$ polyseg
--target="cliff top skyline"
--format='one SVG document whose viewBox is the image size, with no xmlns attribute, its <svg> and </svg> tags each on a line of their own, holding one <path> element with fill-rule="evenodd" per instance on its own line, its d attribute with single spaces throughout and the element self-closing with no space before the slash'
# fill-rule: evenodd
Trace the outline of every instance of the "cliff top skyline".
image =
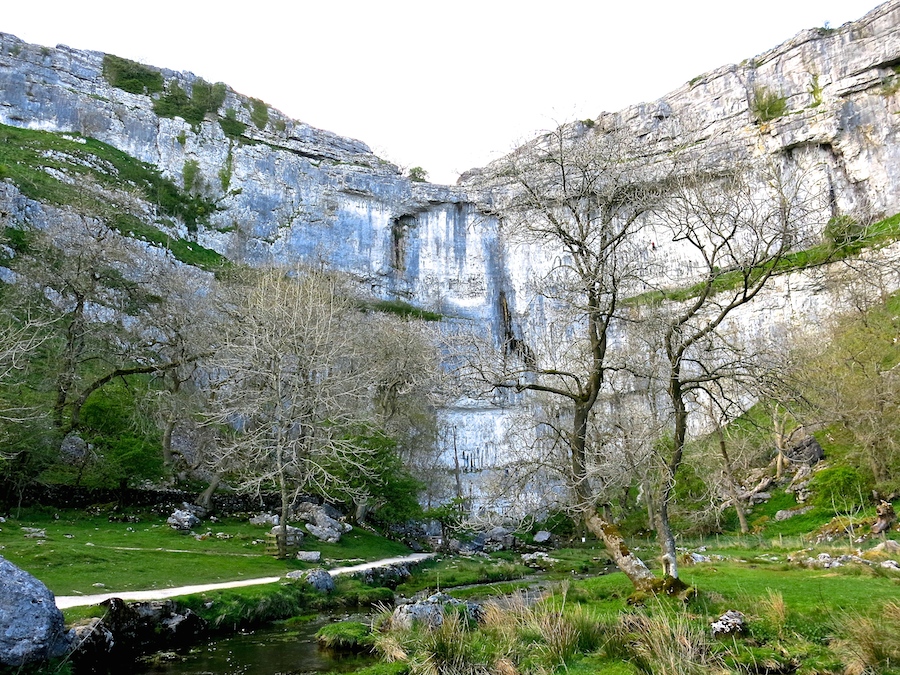
<svg viewBox="0 0 900 675">
<path fill-rule="evenodd" d="M 828 25 L 835 27 L 859 18 L 879 4 L 871 0 L 796 0 L 790 3 L 759 0 L 739 14 L 707 0 L 691 0 L 674 6 L 657 1 L 611 8 L 569 0 L 530 9 L 507 2 L 480 3 L 464 0 L 447 7 L 393 0 L 381 3 L 274 3 L 257 13 L 233 12 L 205 3 L 158 2 L 151 12 L 102 0 L 73 3 L 50 0 L 37 9 L 19 4 L 5 9 L 1 29 L 30 42 L 107 52 L 160 67 L 190 71 L 211 81 L 222 81 L 241 93 L 260 98 L 300 121 L 366 142 L 380 155 L 405 167 L 422 166 L 433 182 L 453 184 L 461 171 L 484 165 L 555 122 L 589 117 L 660 97 L 701 73 L 748 58 L 774 47 L 806 28 Z"/>
</svg>

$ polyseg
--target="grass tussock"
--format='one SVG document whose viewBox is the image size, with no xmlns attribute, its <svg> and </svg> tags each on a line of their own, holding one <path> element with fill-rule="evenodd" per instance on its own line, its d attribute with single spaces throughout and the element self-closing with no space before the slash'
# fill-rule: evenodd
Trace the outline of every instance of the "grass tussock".
<svg viewBox="0 0 900 675">
<path fill-rule="evenodd" d="M 839 619 L 836 633 L 842 637 L 833 642 L 832 648 L 845 665 L 844 671 L 845 675 L 864 675 L 887 672 L 900 672 L 900 603 L 891 600 L 884 605 L 879 615 L 871 616 L 849 613 Z"/>
</svg>

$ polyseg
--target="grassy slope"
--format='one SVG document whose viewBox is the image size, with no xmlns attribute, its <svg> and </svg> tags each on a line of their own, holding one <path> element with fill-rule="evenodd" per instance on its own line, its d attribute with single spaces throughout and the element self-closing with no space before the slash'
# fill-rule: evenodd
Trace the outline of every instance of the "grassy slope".
<svg viewBox="0 0 900 675">
<path fill-rule="evenodd" d="M 217 208 L 212 201 L 186 192 L 160 174 L 158 170 L 102 142 L 74 134 L 65 134 L 19 128 L 0 124 L 0 180 L 9 179 L 28 197 L 37 201 L 76 208 L 87 213 L 104 213 L 104 207 L 99 198 L 82 189 L 82 183 L 92 183 L 107 190 L 134 193 L 156 207 L 161 216 L 182 221 L 192 233 Z M 124 234 L 170 250 L 176 258 L 188 264 L 214 270 L 227 261 L 217 253 L 187 239 L 170 237 L 153 224 L 147 222 L 118 208 L 110 223 Z"/>
<path fill-rule="evenodd" d="M 55 512 L 44 509 L 30 509 L 0 525 L 0 554 L 40 579 L 57 595 L 88 594 L 106 591 L 140 590 L 282 575 L 293 569 L 302 569 L 314 566 L 293 560 L 279 560 L 264 554 L 263 538 L 269 528 L 231 519 L 199 526 L 195 531 L 202 534 L 211 528 L 214 534 L 221 532 L 231 536 L 227 539 L 210 538 L 200 541 L 189 535 L 177 532 L 166 525 L 164 517 L 147 515 L 139 523 L 110 523 L 106 516 L 91 516 L 75 511 Z M 357 528 L 345 536 L 339 544 L 325 544 L 307 536 L 304 549 L 321 551 L 324 560 L 333 565 L 349 560 L 367 560 L 409 554 L 407 547 Z M 46 540 L 25 538 L 22 527 L 46 528 Z M 94 587 L 95 583 L 105 584 L 105 590 Z"/>
</svg>

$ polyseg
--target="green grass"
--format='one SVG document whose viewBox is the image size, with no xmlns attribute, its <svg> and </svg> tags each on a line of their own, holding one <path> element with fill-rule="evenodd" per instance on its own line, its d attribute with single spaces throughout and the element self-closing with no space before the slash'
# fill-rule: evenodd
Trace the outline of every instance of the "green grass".
<svg viewBox="0 0 900 675">
<path fill-rule="evenodd" d="M 900 238 L 900 213 L 866 227 L 865 235 L 836 248 L 831 242 L 825 242 L 807 249 L 789 253 L 774 264 L 774 274 L 783 274 L 807 268 L 814 267 L 855 256 L 865 249 L 883 246 Z M 707 282 L 703 281 L 683 288 L 654 290 L 628 298 L 626 304 L 633 306 L 658 304 L 663 301 L 683 302 L 698 296 L 706 286 Z M 713 294 L 737 289 L 743 284 L 744 272 L 737 270 L 723 270 L 716 274 L 712 283 Z M 757 279 L 771 270 L 773 264 L 754 269 L 751 273 L 751 279 Z"/>
<path fill-rule="evenodd" d="M 161 92 L 163 88 L 163 79 L 161 71 L 130 60 L 109 54 L 105 54 L 103 60 L 103 77 L 113 86 L 134 94 L 149 94 Z"/>
<path fill-rule="evenodd" d="M 37 508 L 24 510 L 18 517 L 7 519 L 0 532 L 0 554 L 43 581 L 56 595 L 67 595 L 161 588 L 281 575 L 293 569 L 306 569 L 315 565 L 292 560 L 279 560 L 264 554 L 264 535 L 270 529 L 234 519 L 225 519 L 217 523 L 206 522 L 194 530 L 201 535 L 210 529 L 214 535 L 202 541 L 172 529 L 164 523 L 165 517 L 144 513 L 138 523 L 110 523 L 105 515 L 87 515 L 78 511 L 55 511 Z M 357 528 L 344 536 L 339 544 L 322 544 L 310 536 L 304 541 L 304 549 L 321 551 L 329 566 L 339 566 L 344 561 L 370 560 L 410 553 L 405 546 Z M 47 540 L 26 539 L 21 527 L 46 528 Z M 222 540 L 215 537 L 219 531 L 230 537 Z M 94 588 L 95 583 L 105 584 L 103 589 Z"/>
<path fill-rule="evenodd" d="M 101 186 L 115 191 L 132 190 L 159 208 L 161 214 L 182 220 L 189 229 L 194 229 L 216 209 L 213 202 L 187 194 L 152 166 L 102 142 L 75 134 L 66 134 L 0 125 L 0 162 L 5 176 L 11 179 L 25 195 L 33 199 L 63 205 L 76 205 L 93 206 L 89 200 L 86 204 L 81 182 L 92 180 Z M 49 172 L 68 176 L 68 181 L 58 178 Z"/>
<path fill-rule="evenodd" d="M 492 583 L 519 579 L 533 571 L 523 565 L 510 560 L 511 554 L 500 554 L 487 558 L 445 557 L 433 559 L 420 564 L 412 578 L 397 587 L 397 593 L 408 596 L 423 590 L 436 590 L 468 585 Z"/>
<path fill-rule="evenodd" d="M 371 308 L 376 311 L 392 314 L 403 317 L 407 317 L 429 321 L 441 321 L 443 317 L 441 314 L 415 307 L 415 306 L 400 300 L 384 300 L 372 303 Z"/>
</svg>

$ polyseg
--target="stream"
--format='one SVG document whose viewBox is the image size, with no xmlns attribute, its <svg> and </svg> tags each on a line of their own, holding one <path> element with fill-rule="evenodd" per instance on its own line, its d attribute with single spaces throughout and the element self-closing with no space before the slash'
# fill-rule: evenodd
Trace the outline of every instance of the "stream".
<svg viewBox="0 0 900 675">
<path fill-rule="evenodd" d="M 305 624 L 286 626 L 267 626 L 257 630 L 223 636 L 205 643 L 174 652 L 166 652 L 156 655 L 154 664 L 135 667 L 133 672 L 137 675 L 294 675 L 311 673 L 344 672 L 358 669 L 374 663 L 374 657 L 364 654 L 339 654 L 319 649 L 315 639 L 315 632 L 330 620 L 318 619 Z"/>
</svg>

